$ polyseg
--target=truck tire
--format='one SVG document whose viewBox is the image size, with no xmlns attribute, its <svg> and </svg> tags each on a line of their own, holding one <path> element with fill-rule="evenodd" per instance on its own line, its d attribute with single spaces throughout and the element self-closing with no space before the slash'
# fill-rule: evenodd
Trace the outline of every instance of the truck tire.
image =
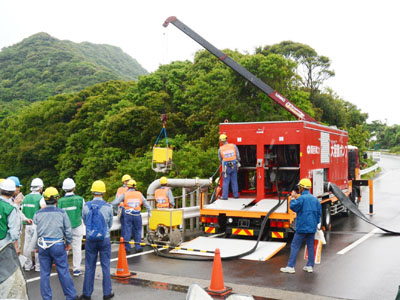
<svg viewBox="0 0 400 300">
<path fill-rule="evenodd" d="M 330 231 L 331 229 L 331 219 L 330 202 L 329 202 L 322 204 L 322 219 L 321 221 L 322 229 L 326 231 Z"/>
</svg>

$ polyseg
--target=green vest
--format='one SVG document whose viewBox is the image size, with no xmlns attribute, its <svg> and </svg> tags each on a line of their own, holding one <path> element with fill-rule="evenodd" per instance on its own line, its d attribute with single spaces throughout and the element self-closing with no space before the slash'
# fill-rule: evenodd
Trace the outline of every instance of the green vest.
<svg viewBox="0 0 400 300">
<path fill-rule="evenodd" d="M 58 207 L 65 210 L 70 219 L 72 229 L 73 228 L 75 228 L 81 225 L 82 221 L 82 217 L 83 199 L 81 196 L 76 195 L 73 195 L 69 196 L 65 196 L 59 199 L 58 203 Z"/>
<path fill-rule="evenodd" d="M 8 229 L 8 217 L 11 213 L 14 208 L 12 205 L 2 200 L 0 200 L 0 240 L 4 239 L 6 237 Z"/>
<path fill-rule="evenodd" d="M 22 211 L 25 216 L 29 219 L 33 219 L 34 214 L 40 209 L 40 201 L 42 197 L 42 195 L 40 194 L 29 194 L 25 196 L 25 197 L 22 204 Z M 28 224 L 26 223 L 24 222 L 24 224 Z"/>
</svg>

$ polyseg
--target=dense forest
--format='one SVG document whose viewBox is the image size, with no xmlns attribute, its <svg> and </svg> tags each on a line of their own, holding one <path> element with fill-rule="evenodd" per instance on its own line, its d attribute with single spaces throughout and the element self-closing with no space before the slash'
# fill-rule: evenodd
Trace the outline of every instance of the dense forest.
<svg viewBox="0 0 400 300">
<path fill-rule="evenodd" d="M 94 84 L 111 80 L 135 80 L 141 75 L 148 73 L 137 61 L 126 54 L 119 48 L 108 45 L 99 45 L 86 42 L 77 44 L 69 41 L 61 41 L 45 33 L 37 33 L 10 47 L 4 48 L 0 51 L 0 102 L 2 106 L 0 110 L 0 118 L 4 117 L 7 113 L 15 111 L 16 107 L 40 100 L 44 100 L 51 96 L 58 94 L 79 91 Z"/>
<path fill-rule="evenodd" d="M 129 173 L 138 183 L 139 190 L 145 192 L 149 184 L 160 175 L 151 170 L 151 149 L 162 126 L 160 114 L 168 113 L 167 129 L 170 143 L 174 146 L 174 168 L 167 176 L 209 178 L 218 167 L 217 149 L 218 145 L 218 124 L 226 120 L 235 122 L 258 121 L 294 120 L 293 116 L 275 104 L 266 96 L 206 51 L 202 50 L 196 53 L 193 61 L 179 61 L 160 66 L 158 70 L 150 74 L 141 76 L 135 81 L 112 80 L 90 86 L 75 92 L 59 94 L 23 107 L 15 113 L 11 113 L 0 122 L 0 177 L 18 175 L 27 188 L 34 177 L 42 177 L 46 186 L 53 185 L 60 187 L 64 178 L 71 177 L 76 180 L 78 193 L 88 196 L 91 183 L 99 178 L 107 183 L 107 198 L 112 197 L 120 183 L 121 174 Z M 228 55 L 289 99 L 300 108 L 322 123 L 336 126 L 349 132 L 349 143 L 358 146 L 362 152 L 367 150 L 371 130 L 366 123 L 367 114 L 363 113 L 354 105 L 342 99 L 331 90 L 322 88 L 325 81 L 334 75 L 328 57 L 320 56 L 309 46 L 288 41 L 279 44 L 257 48 L 254 54 L 243 54 L 237 51 L 225 50 Z M 11 99 L 5 97 L 3 93 L 0 100 L 6 101 Z"/>
</svg>

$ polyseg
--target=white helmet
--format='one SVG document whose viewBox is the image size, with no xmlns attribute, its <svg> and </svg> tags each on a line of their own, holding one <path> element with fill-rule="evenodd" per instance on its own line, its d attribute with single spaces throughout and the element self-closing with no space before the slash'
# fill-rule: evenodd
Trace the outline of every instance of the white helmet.
<svg viewBox="0 0 400 300">
<path fill-rule="evenodd" d="M 44 185 L 42 179 L 38 178 L 34 178 L 31 183 L 31 191 L 38 191 L 41 187 L 42 189 Z"/>
<path fill-rule="evenodd" d="M 0 189 L 6 191 L 11 192 L 15 192 L 16 188 L 16 185 L 14 181 L 10 179 L 6 179 L 0 183 Z"/>
<path fill-rule="evenodd" d="M 74 189 L 76 185 L 75 184 L 74 180 L 70 178 L 66 178 L 63 182 L 62 189 L 65 191 L 70 191 Z"/>
</svg>

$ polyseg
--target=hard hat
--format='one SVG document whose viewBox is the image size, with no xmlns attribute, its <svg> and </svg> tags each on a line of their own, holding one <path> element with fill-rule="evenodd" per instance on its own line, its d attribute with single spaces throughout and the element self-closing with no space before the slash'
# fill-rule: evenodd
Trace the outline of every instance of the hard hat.
<svg viewBox="0 0 400 300">
<path fill-rule="evenodd" d="M 20 187 L 23 185 L 21 185 L 18 177 L 14 176 L 10 176 L 6 179 L 10 179 L 15 182 L 16 187 Z"/>
<path fill-rule="evenodd" d="M 169 182 L 168 181 L 167 177 L 163 176 L 164 177 L 161 177 L 159 181 L 161 185 L 165 185 Z"/>
<path fill-rule="evenodd" d="M 130 179 L 127 184 L 128 187 L 135 187 L 136 185 L 136 181 L 132 179 Z"/>
<path fill-rule="evenodd" d="M 8 179 L 3 180 L 0 185 L 0 189 L 6 191 L 11 192 L 15 192 L 16 188 L 16 185 L 14 181 L 13 180 L 6 178 Z"/>
<path fill-rule="evenodd" d="M 43 187 L 44 185 L 42 179 L 38 178 L 34 178 L 31 183 L 31 187 Z"/>
<path fill-rule="evenodd" d="M 98 181 L 94 181 L 91 188 L 91 192 L 96 193 L 105 193 L 106 191 L 106 186 L 104 182 L 100 180 L 96 180 Z"/>
<path fill-rule="evenodd" d="M 227 135 L 226 134 L 222 134 L 219 136 L 219 140 L 222 142 L 226 141 L 227 139 Z"/>
<path fill-rule="evenodd" d="M 312 185 L 311 180 L 307 178 L 303 178 L 303 180 L 302 178 L 298 184 L 298 186 L 302 187 L 306 189 L 310 189 Z"/>
<path fill-rule="evenodd" d="M 54 204 L 59 197 L 59 194 L 56 188 L 52 187 L 47 187 L 43 194 L 44 200 L 45 200 L 47 204 Z"/>
<path fill-rule="evenodd" d="M 62 189 L 65 191 L 70 191 L 74 189 L 76 185 L 75 184 L 74 180 L 70 178 L 66 178 L 63 182 Z"/>
<path fill-rule="evenodd" d="M 122 176 L 122 182 L 124 182 L 128 180 L 131 180 L 132 179 L 130 175 L 126 174 Z"/>
</svg>

